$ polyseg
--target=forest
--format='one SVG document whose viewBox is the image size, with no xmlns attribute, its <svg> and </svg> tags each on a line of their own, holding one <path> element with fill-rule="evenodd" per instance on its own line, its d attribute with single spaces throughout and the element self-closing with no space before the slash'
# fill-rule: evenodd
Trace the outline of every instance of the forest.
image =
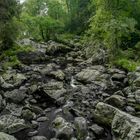
<svg viewBox="0 0 140 140">
<path fill-rule="evenodd" d="M 140 0 L 0 0 L 0 140 L 140 140 Z"/>
</svg>

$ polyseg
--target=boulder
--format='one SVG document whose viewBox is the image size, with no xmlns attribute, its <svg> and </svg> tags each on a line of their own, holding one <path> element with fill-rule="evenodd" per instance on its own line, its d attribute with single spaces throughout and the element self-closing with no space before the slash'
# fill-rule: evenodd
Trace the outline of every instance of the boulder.
<svg viewBox="0 0 140 140">
<path fill-rule="evenodd" d="M 19 86 L 26 80 L 28 79 L 25 77 L 26 76 L 20 73 L 16 73 L 15 71 L 9 71 L 11 70 L 7 71 L 3 76 L 3 80 L 4 79 L 6 83 L 16 86 Z"/>
<path fill-rule="evenodd" d="M 17 140 L 15 137 L 2 132 L 0 132 L 0 140 Z"/>
<path fill-rule="evenodd" d="M 126 103 L 126 99 L 123 97 L 119 95 L 113 95 L 105 99 L 105 102 L 110 104 L 111 105 L 112 105 L 118 108 L 123 108 L 124 107 Z"/>
<path fill-rule="evenodd" d="M 19 103 L 23 101 L 25 99 L 26 95 L 26 89 L 16 89 L 14 90 L 5 92 L 4 95 L 4 96 L 6 99 L 11 101 L 15 103 Z"/>
<path fill-rule="evenodd" d="M 66 53 L 70 51 L 72 49 L 68 46 L 60 43 L 57 43 L 53 41 L 49 41 L 47 45 L 46 52 L 47 55 L 57 55 L 61 53 Z"/>
<path fill-rule="evenodd" d="M 12 134 L 20 131 L 26 128 L 29 128 L 27 127 L 29 126 L 25 125 L 25 121 L 22 119 L 20 119 L 14 116 L 10 115 L 4 115 L 0 116 L 0 131 L 10 134 Z"/>
<path fill-rule="evenodd" d="M 6 82 L 5 81 L 3 78 L 3 77 L 0 76 L 0 87 L 4 89 L 9 89 L 15 87 L 13 85 Z"/>
<path fill-rule="evenodd" d="M 43 90 L 47 95 L 56 100 L 66 93 L 66 89 L 64 89 L 64 87 L 63 82 L 54 81 L 50 81 L 50 82 L 44 85 L 43 86 Z"/>
<path fill-rule="evenodd" d="M 74 122 L 77 134 L 78 139 L 82 140 L 86 140 L 85 139 L 87 135 L 87 122 L 85 118 L 81 117 L 76 117 Z"/>
<path fill-rule="evenodd" d="M 6 107 L 6 102 L 0 94 L 0 112 L 3 108 L 4 110 L 5 105 Z"/>
<path fill-rule="evenodd" d="M 96 124 L 94 124 L 89 128 L 97 135 L 102 135 L 104 131 L 104 128 L 103 128 Z"/>
<path fill-rule="evenodd" d="M 47 138 L 43 136 L 35 136 L 30 139 L 32 140 L 47 140 Z"/>
<path fill-rule="evenodd" d="M 54 130 L 56 134 L 56 138 L 62 139 L 62 138 L 66 140 L 70 140 L 70 139 L 72 136 L 74 131 L 72 126 L 71 123 L 67 122 L 64 118 L 57 116 L 59 117 L 55 117 L 57 118 L 53 121 Z"/>
<path fill-rule="evenodd" d="M 101 102 L 97 104 L 95 111 L 93 114 L 94 120 L 103 124 L 103 125 L 107 125 L 111 127 L 113 134 L 114 137 L 113 140 L 139 140 L 140 138 L 140 119 L 131 115 L 121 111 L 114 107 L 110 105 Z"/>
<path fill-rule="evenodd" d="M 65 76 L 65 75 L 62 70 L 59 70 L 55 71 L 50 72 L 50 74 L 49 75 L 54 77 L 55 78 L 59 80 L 64 80 Z"/>
<path fill-rule="evenodd" d="M 38 51 L 34 51 L 30 52 L 21 52 L 17 54 L 18 58 L 23 64 L 28 64 L 26 65 L 32 64 L 36 64 L 46 62 L 44 61 L 48 60 L 44 52 Z"/>
<path fill-rule="evenodd" d="M 97 80 L 101 80 L 101 76 L 100 78 L 101 75 L 99 71 L 98 70 L 88 69 L 90 68 L 86 69 L 85 69 L 81 71 L 81 72 L 76 75 L 76 79 L 79 81 L 86 82 L 84 83 L 92 82 Z"/>
</svg>

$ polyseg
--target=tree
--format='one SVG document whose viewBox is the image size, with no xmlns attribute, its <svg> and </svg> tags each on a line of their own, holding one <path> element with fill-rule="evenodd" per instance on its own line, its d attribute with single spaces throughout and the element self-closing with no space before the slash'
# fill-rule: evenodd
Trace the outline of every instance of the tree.
<svg viewBox="0 0 140 140">
<path fill-rule="evenodd" d="M 16 38 L 16 32 L 17 30 L 14 22 L 14 18 L 18 16 L 19 12 L 18 1 L 14 0 L 1 0 L 0 3 L 0 37 L 1 47 L 2 49 L 6 49 L 10 48 L 13 44 L 13 43 Z"/>
<path fill-rule="evenodd" d="M 133 3 L 132 1 L 124 0 L 95 0 L 94 4 L 95 4 L 96 9 L 96 13 L 91 19 L 90 30 L 89 28 L 88 34 L 90 34 L 91 38 L 91 40 L 95 40 L 95 39 L 99 40 L 104 43 L 105 46 L 109 49 L 111 57 L 112 58 L 118 54 L 118 50 L 122 48 L 120 47 L 124 47 L 123 40 L 125 40 L 125 44 L 127 44 L 127 41 L 131 40 L 131 34 L 135 33 L 136 29 L 136 23 L 137 23 L 135 19 L 131 17 L 131 11 L 132 13 L 131 7 Z"/>
<path fill-rule="evenodd" d="M 55 39 L 57 34 L 62 31 L 63 28 L 64 30 L 64 25 L 66 14 L 66 12 L 63 3 L 57 0 L 30 0 L 26 1 L 23 7 L 23 10 L 21 18 L 23 23 L 24 23 L 25 31 L 27 37 L 32 37 L 37 40 L 40 40 L 47 41 L 50 39 Z"/>
</svg>

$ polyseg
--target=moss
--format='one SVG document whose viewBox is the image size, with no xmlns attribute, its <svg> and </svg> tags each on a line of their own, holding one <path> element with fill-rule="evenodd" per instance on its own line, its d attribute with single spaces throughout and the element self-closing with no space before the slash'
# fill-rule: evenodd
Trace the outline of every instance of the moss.
<svg viewBox="0 0 140 140">
<path fill-rule="evenodd" d="M 125 58 L 121 58 L 123 59 L 119 59 L 115 61 L 115 65 L 119 66 L 120 67 L 129 71 L 135 71 L 137 66 L 140 64 L 140 63 L 132 61 L 133 60 L 129 60 Z"/>
<path fill-rule="evenodd" d="M 19 52 L 27 52 L 34 51 L 32 47 L 30 46 L 19 46 L 15 44 L 13 47 L 7 50 L 3 51 L 1 55 L 0 56 L 0 61 L 2 62 L 2 66 L 5 70 L 9 67 L 11 67 L 16 68 L 21 66 L 22 65 L 20 61 L 18 60 L 17 55 Z"/>
</svg>

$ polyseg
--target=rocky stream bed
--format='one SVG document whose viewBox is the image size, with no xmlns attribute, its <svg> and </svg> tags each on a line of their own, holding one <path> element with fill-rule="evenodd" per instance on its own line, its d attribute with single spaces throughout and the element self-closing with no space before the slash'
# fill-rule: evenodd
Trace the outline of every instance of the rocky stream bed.
<svg viewBox="0 0 140 140">
<path fill-rule="evenodd" d="M 128 73 L 123 70 L 115 68 L 109 68 L 103 61 L 104 59 L 102 55 L 96 53 L 91 59 L 86 59 L 84 53 L 77 44 L 71 47 L 51 41 L 46 44 L 39 44 L 27 39 L 20 42 L 20 44 L 28 45 L 29 44 L 36 48 L 36 51 L 27 53 L 19 53 L 18 57 L 23 64 L 22 67 L 14 69 L 10 68 L 5 72 L 1 67 L 0 71 L 1 75 L 0 76 L 0 140 L 140 140 L 140 71 L 139 67 L 134 73 Z"/>
</svg>

